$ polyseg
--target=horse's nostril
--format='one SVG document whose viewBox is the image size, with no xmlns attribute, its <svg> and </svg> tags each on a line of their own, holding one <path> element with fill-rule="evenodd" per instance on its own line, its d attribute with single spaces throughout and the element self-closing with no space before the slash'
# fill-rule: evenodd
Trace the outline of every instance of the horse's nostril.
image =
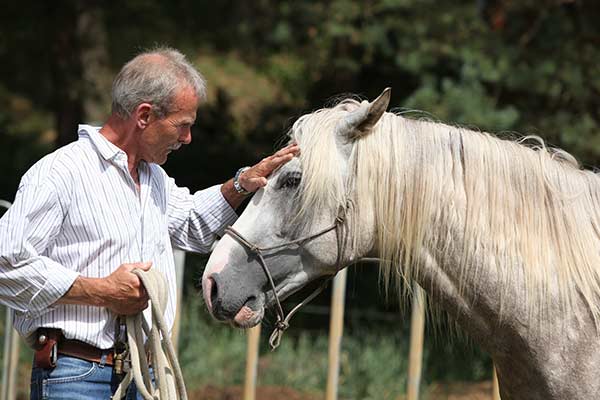
<svg viewBox="0 0 600 400">
<path fill-rule="evenodd" d="M 209 277 L 210 285 L 210 300 L 213 307 L 216 305 L 218 298 L 218 289 L 216 280 L 212 277 Z"/>
</svg>

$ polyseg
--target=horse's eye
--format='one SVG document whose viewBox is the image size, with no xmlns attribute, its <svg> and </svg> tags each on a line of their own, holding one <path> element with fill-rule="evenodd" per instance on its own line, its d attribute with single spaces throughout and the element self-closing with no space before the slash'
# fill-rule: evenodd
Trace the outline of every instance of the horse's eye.
<svg viewBox="0 0 600 400">
<path fill-rule="evenodd" d="M 291 174 L 284 177 L 279 186 L 281 189 L 290 188 L 295 188 L 299 186 L 301 179 L 301 175 L 299 174 Z"/>
</svg>

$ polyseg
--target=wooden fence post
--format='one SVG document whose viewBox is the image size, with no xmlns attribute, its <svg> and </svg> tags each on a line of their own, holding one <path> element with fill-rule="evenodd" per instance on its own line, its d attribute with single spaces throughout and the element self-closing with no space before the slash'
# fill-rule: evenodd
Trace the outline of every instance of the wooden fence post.
<svg viewBox="0 0 600 400">
<path fill-rule="evenodd" d="M 174 257 L 175 270 L 176 274 L 177 295 L 176 306 L 176 313 L 173 327 L 171 337 L 175 351 L 178 352 L 178 344 L 179 336 L 182 305 L 183 282 L 184 274 L 185 258 L 186 254 L 185 251 L 178 249 L 174 249 L 173 253 Z"/>
<path fill-rule="evenodd" d="M 499 388 L 499 384 L 496 368 L 494 363 L 493 370 L 493 400 L 501 400 L 500 395 Z"/>
<path fill-rule="evenodd" d="M 261 326 L 260 324 L 247 331 L 248 340 L 247 341 L 247 350 L 246 369 L 243 400 L 255 400 L 256 396 L 256 389 L 257 375 L 259 352 Z"/>
<path fill-rule="evenodd" d="M 2 380 L 2 400 L 12 400 L 16 399 L 16 382 L 18 366 L 19 352 L 19 334 L 12 328 L 13 315 L 11 309 L 6 309 L 5 337 L 4 342 L 4 354 Z"/>
<path fill-rule="evenodd" d="M 412 309 L 411 322 L 410 348 L 409 353 L 409 365 L 407 387 L 407 400 L 417 400 L 419 397 L 419 391 L 422 369 L 422 363 L 423 345 L 425 318 L 424 316 L 425 310 L 425 292 L 417 283 L 413 283 Z"/>
<path fill-rule="evenodd" d="M 333 290 L 331 304 L 331 314 L 330 321 L 329 344 L 328 375 L 326 394 L 326 400 L 336 400 L 338 392 L 339 372 L 339 362 L 343 330 L 345 299 L 345 293 L 347 274 L 347 269 L 342 269 L 335 277 L 333 283 Z"/>
<path fill-rule="evenodd" d="M 5 331 L 3 354 L 2 387 L 1 400 L 12 400 L 16 399 L 16 382 L 18 366 L 19 352 L 19 335 L 13 328 L 13 313 L 10 309 L 6 308 Z M 0 207 L 7 209 L 11 207 L 11 203 L 4 200 L 0 200 Z"/>
</svg>

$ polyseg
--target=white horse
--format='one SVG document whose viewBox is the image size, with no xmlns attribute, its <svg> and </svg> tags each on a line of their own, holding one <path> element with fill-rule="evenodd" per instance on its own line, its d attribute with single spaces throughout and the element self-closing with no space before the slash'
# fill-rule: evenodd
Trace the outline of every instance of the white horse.
<svg viewBox="0 0 600 400">
<path fill-rule="evenodd" d="M 292 127 L 291 139 L 300 144 L 301 154 L 272 175 L 267 186 L 253 197 L 246 210 L 213 252 L 202 279 L 206 304 L 214 317 L 244 328 L 260 323 L 265 309 L 316 279 L 334 274 L 336 270 L 364 256 L 381 257 L 381 270 L 388 281 L 416 280 L 428 293 L 432 301 L 448 312 L 492 357 L 496 365 L 502 399 L 600 399 L 600 298 L 600 176 L 579 168 L 573 158 L 565 152 L 547 149 L 539 139 L 534 147 L 496 138 L 490 135 L 433 122 L 412 120 L 386 112 L 391 92 L 387 90 L 373 102 L 348 100 L 302 117 Z M 270 279 L 277 294 L 273 297 Z"/>
</svg>

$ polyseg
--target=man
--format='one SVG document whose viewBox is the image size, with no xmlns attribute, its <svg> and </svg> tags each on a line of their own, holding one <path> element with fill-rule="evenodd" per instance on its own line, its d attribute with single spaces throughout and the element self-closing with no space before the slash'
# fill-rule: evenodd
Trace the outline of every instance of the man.
<svg viewBox="0 0 600 400">
<path fill-rule="evenodd" d="M 276 168 L 291 159 L 299 151 L 295 145 L 289 146 L 249 168 L 240 170 L 234 179 L 194 194 L 175 185 L 160 166 L 166 161 L 169 153 L 192 141 L 190 129 L 196 118 L 196 111 L 205 94 L 205 81 L 178 51 L 171 49 L 159 49 L 136 57 L 124 66 L 115 79 L 112 91 L 112 112 L 107 122 L 100 128 L 84 125 L 79 126 L 79 140 L 55 151 L 36 163 L 23 177 L 13 205 L 0 221 L 0 302 L 15 310 L 15 328 L 37 349 L 32 374 L 31 399 L 108 399 L 119 381 L 112 367 L 117 316 L 134 314 L 147 308 L 148 297 L 133 269 L 155 268 L 164 273 L 169 284 L 169 300 L 164 318 L 170 326 L 174 319 L 176 294 L 172 245 L 188 251 L 208 252 L 217 235 L 237 218 L 234 210 L 248 194 L 267 184 L 266 177 Z M 136 398 L 135 387 L 131 385 L 127 398 Z"/>
</svg>

